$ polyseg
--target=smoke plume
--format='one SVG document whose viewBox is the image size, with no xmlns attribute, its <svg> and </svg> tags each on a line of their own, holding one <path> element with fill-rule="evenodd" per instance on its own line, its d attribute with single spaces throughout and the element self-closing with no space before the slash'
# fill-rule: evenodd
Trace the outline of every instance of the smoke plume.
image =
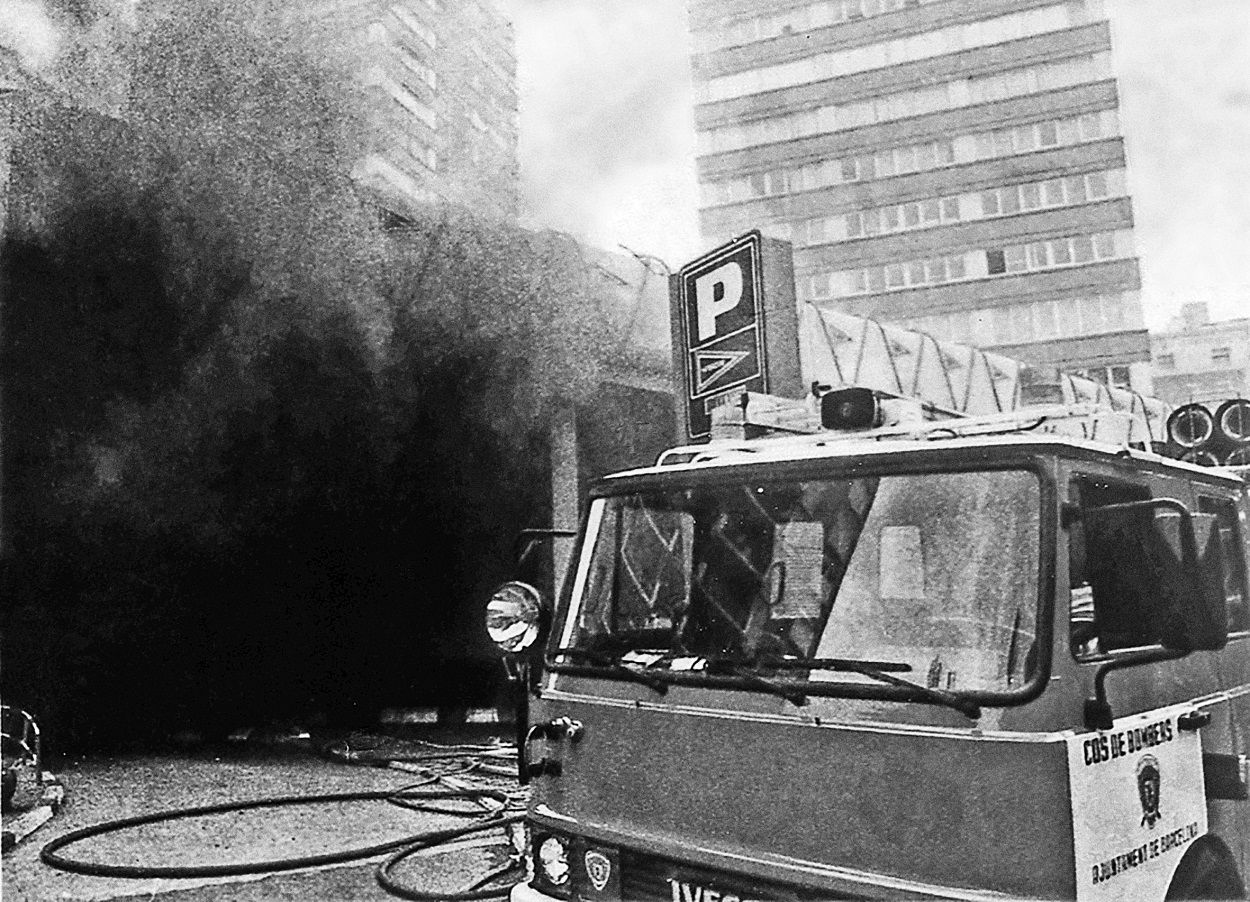
<svg viewBox="0 0 1250 902">
<path fill-rule="evenodd" d="M 335 57 L 316 54 L 282 4 L 170 0 L 141 6 L 133 26 L 100 59 L 125 60 L 123 108 L 65 101 L 66 89 L 27 92 L 17 100 L 8 228 L 3 253 L 6 515 L 12 540 L 1 570 L 6 697 L 35 708 L 61 743 L 83 746 L 190 725 L 218 731 L 316 706 L 345 721 L 369 719 L 381 704 L 489 695 L 497 671 L 479 623 L 489 586 L 506 576 L 515 531 L 550 521 L 546 468 L 548 423 L 560 409 L 593 393 L 609 337 L 576 245 L 552 233 L 526 233 L 452 209 L 430 208 L 403 230 L 388 232 L 347 176 L 365 138 L 354 84 Z M 107 4 L 62 5 L 67 47 L 115 19 Z M 49 82 L 78 84 L 63 72 Z"/>
</svg>

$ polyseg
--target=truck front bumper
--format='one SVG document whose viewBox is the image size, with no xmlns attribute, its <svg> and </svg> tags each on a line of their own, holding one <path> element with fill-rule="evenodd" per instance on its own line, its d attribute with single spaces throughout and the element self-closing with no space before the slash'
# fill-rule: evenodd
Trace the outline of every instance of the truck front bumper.
<svg viewBox="0 0 1250 902">
<path fill-rule="evenodd" d="M 564 900 L 557 899 L 541 893 L 534 889 L 527 883 L 519 883 L 512 888 L 509 898 L 510 902 L 564 902 Z"/>
</svg>

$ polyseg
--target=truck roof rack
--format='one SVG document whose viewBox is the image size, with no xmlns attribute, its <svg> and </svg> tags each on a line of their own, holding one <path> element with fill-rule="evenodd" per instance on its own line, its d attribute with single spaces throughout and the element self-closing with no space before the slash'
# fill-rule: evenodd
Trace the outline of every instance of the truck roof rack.
<svg viewBox="0 0 1250 902">
<path fill-rule="evenodd" d="M 747 419 L 735 425 L 771 432 L 775 430 L 790 433 L 783 436 L 775 435 L 763 444 L 746 436 L 714 440 L 710 443 L 675 447 L 662 452 L 655 465 L 660 467 L 716 458 L 728 453 L 752 453 L 767 449 L 779 451 L 853 441 L 926 440 L 1019 434 L 1040 434 L 1055 435 L 1101 444 L 1111 450 L 1132 448 L 1151 449 L 1150 436 L 1142 434 L 1139 420 L 1127 411 L 1111 410 L 1097 404 L 1041 405 L 990 415 L 931 419 L 911 418 L 869 429 L 855 430 L 836 430 L 798 427 L 801 418 L 795 407 L 785 407 L 786 400 L 744 393 L 743 402 L 738 408 Z M 789 425 L 780 426 L 749 419 L 753 411 L 761 419 L 780 419 Z M 760 397 L 766 399 L 753 406 Z M 805 402 L 788 402 L 795 406 Z"/>
</svg>

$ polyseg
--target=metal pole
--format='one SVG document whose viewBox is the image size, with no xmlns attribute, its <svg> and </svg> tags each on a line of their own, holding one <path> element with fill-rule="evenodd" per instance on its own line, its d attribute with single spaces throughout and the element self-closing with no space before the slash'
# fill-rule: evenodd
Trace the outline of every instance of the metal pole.
<svg viewBox="0 0 1250 902">
<path fill-rule="evenodd" d="M 2 260 L 6 241 L 13 128 L 12 123 L 12 101 L 16 93 L 6 85 L 0 83 L 0 260 Z M 4 412 L 3 349 L 5 340 L 4 321 L 4 280 L 0 272 L 0 559 L 7 553 L 7 531 L 5 527 L 4 483 L 4 439 L 3 432 Z"/>
<path fill-rule="evenodd" d="M 571 402 L 563 402 L 558 407 L 555 422 L 551 425 L 550 474 L 552 498 L 552 522 L 554 528 L 576 528 L 580 518 L 580 493 L 581 481 L 575 405 Z M 552 541 L 555 598 L 560 598 L 562 583 L 572 551 L 571 543 Z"/>
</svg>

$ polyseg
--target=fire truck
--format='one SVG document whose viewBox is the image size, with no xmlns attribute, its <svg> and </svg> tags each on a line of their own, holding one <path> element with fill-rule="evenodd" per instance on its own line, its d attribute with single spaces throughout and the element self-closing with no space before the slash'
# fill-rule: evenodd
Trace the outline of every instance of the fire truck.
<svg viewBox="0 0 1250 902">
<path fill-rule="evenodd" d="M 1013 361 L 783 299 L 792 314 L 803 397 L 773 395 L 762 362 L 777 358 L 777 339 L 727 321 L 720 344 L 717 319 L 753 305 L 755 321 L 786 318 L 749 295 L 761 241 L 743 257 L 710 254 L 674 279 L 683 376 L 692 433 L 707 425 L 708 437 L 667 451 L 651 466 L 609 476 L 592 487 L 564 583 L 554 600 L 522 581 L 505 584 L 487 605 L 487 628 L 522 677 L 519 776 L 530 784 L 527 878 L 511 891 L 512 902 L 567 900 L 726 902 L 860 898 L 1099 899 L 1244 898 L 1250 858 L 1250 603 L 1246 567 L 1250 499 L 1242 469 L 1196 463 L 1207 442 L 1250 447 L 1250 401 L 1237 401 L 1201 416 L 1067 375 L 1042 376 Z"/>
</svg>

